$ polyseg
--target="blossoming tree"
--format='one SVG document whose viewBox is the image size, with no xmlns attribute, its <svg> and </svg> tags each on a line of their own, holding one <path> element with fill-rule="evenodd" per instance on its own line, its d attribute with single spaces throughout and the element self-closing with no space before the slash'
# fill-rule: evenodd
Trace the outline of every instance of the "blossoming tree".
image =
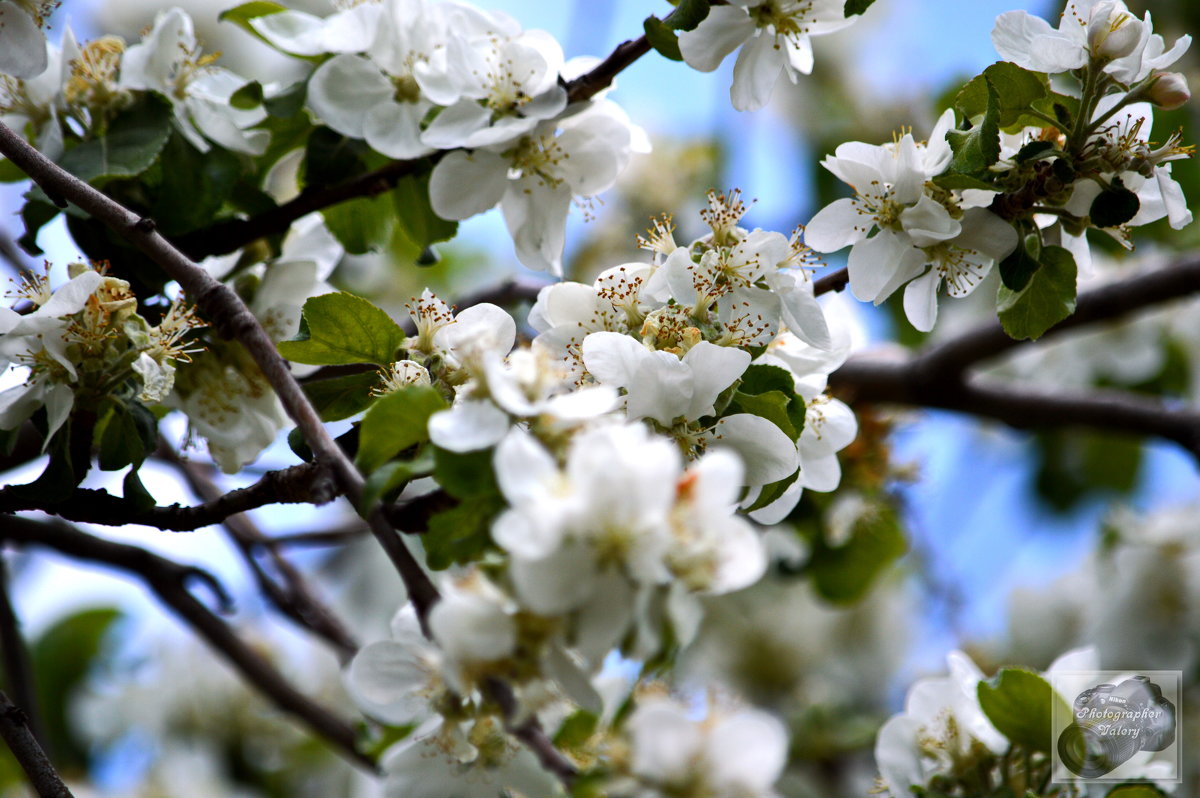
<svg viewBox="0 0 1200 798">
<path fill-rule="evenodd" d="M 37 254 L 39 231 L 61 215 L 83 257 L 63 268 L 24 269 L 0 314 L 0 426 L 11 466 L 42 457 L 40 477 L 0 488 L 0 538 L 13 548 L 46 549 L 133 575 L 303 734 L 348 761 L 354 775 L 332 787 L 290 737 L 276 789 L 291 793 L 426 796 L 759 796 L 867 789 L 935 796 L 1066 795 L 1072 788 L 1050 782 L 1048 706 L 1059 699 L 1040 673 L 1121 660 L 1094 635 L 1065 635 L 1060 647 L 987 675 L 962 651 L 948 655 L 950 675 L 913 684 L 903 713 L 885 721 L 864 711 L 823 738 L 819 680 L 874 695 L 879 709 L 894 657 L 879 634 L 906 605 L 886 570 L 906 548 L 880 404 L 946 408 L 1023 428 L 1085 427 L 1165 438 L 1200 458 L 1200 413 L 1121 358 L 1082 374 L 1075 393 L 981 379 L 977 364 L 1013 352 L 1055 361 L 1049 342 L 1200 291 L 1200 263 L 1193 257 L 1092 285 L 1113 250 L 1132 249 L 1142 226 L 1182 232 L 1193 218 L 1172 166 L 1194 154 L 1182 132 L 1164 132 L 1154 117 L 1187 102 L 1186 35 L 1169 41 L 1119 0 L 1071 0 L 1056 26 L 1020 10 L 999 15 L 991 35 L 999 60 L 952 92 L 929 132 L 905 127 L 888 143 L 839 142 L 820 164 L 846 188 L 794 231 L 751 229 L 740 191 L 707 191 L 693 238 L 666 208 L 635 236 L 640 255 L 603 257 L 587 279 L 565 280 L 569 212 L 587 213 L 652 146 L 644 131 L 607 95 L 615 77 L 638 58 L 665 57 L 707 73 L 733 58 L 732 107 L 752 113 L 814 71 L 814 39 L 853 26 L 872 0 L 678 0 L 603 59 L 567 57 L 555 38 L 496 11 L 450 0 L 344 2 L 323 15 L 256 0 L 223 10 L 222 19 L 296 63 L 293 83 L 250 78 L 218 65 L 182 8 L 162 10 L 137 42 L 110 35 L 80 44 L 68 26 L 45 35 L 50 3 L 0 0 L 0 179 L 25 181 L 22 248 Z M 341 674 L 316 687 L 221 618 L 230 596 L 209 572 L 105 537 L 94 524 L 185 531 L 223 525 L 272 609 L 337 656 Z M 519 263 L 549 278 L 535 285 L 519 279 L 453 303 L 426 289 L 395 305 L 382 292 L 346 291 L 345 265 L 364 252 L 388 252 L 391 269 L 415 272 L 452 248 L 459 222 L 499 207 Z M 391 637 L 368 641 L 323 598 L 328 586 L 292 561 L 288 546 L 365 536 L 405 597 L 389 607 Z M 0 726 L 14 756 L 41 795 L 67 795 L 26 652 L 5 592 L 0 590 L 0 629 L 9 695 Z M 846 290 L 861 302 L 896 305 L 899 322 L 935 336 L 914 351 L 852 352 L 849 315 L 822 298 Z M 333 503 L 354 517 L 340 530 L 280 537 L 242 514 L 268 505 Z M 144 465 L 166 462 L 201 499 L 195 506 L 160 505 Z M 285 433 L 295 460 L 227 492 L 211 470 L 242 476 Z M 1184 315 L 1156 321 L 1155 353 L 1173 324 L 1188 363 L 1200 362 Z M 856 645 L 879 654 L 857 672 L 830 665 Z M 120 495 L 92 487 L 97 471 L 121 473 Z M 873 745 L 876 761 L 830 777 Z M 853 617 L 863 636 L 839 642 L 838 625 Z M 184 418 L 193 451 L 181 453 L 175 420 Z M 342 580 L 375 580 L 362 560 Z M 820 259 L 847 249 L 845 269 Z"/>
</svg>

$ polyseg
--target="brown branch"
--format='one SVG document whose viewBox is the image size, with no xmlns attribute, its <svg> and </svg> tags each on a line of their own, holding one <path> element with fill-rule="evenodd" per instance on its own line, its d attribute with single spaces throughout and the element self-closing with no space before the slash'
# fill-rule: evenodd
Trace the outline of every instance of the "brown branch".
<svg viewBox="0 0 1200 798">
<path fill-rule="evenodd" d="M 40 716 L 34 677 L 27 646 L 20 628 L 20 623 L 10 599 L 10 584 L 7 564 L 0 556 L 0 644 L 3 650 L 4 671 L 8 688 L 16 698 L 16 703 L 26 715 L 26 724 L 33 735 L 44 748 L 48 747 L 43 724 L 39 721 Z"/>
<path fill-rule="evenodd" d="M 587 100 L 608 87 L 619 73 L 650 51 L 651 47 L 645 35 L 635 39 L 624 41 L 615 48 L 612 53 L 589 72 L 565 83 L 569 104 Z"/>
<path fill-rule="evenodd" d="M 0 123 L 0 152 L 31 177 L 49 196 L 69 200 L 133 244 L 164 270 L 212 321 L 219 334 L 240 341 L 264 375 L 320 462 L 327 464 L 342 492 L 357 506 L 363 494 L 364 482 L 359 472 L 334 441 L 262 326 L 233 290 L 219 282 L 177 250 L 146 221 L 50 161 L 8 127 Z M 439 597 L 435 586 L 376 506 L 362 513 L 401 577 L 422 620 Z"/>
<path fill-rule="evenodd" d="M 819 296 L 825 293 L 832 292 L 838 292 L 844 289 L 848 283 L 848 269 L 843 268 L 825 275 L 814 281 L 814 295 Z"/>
<path fill-rule="evenodd" d="M 1200 257 L 1192 256 L 1157 270 L 1139 273 L 1080 294 L 1074 314 L 1048 330 L 1043 339 L 1083 326 L 1120 318 L 1158 304 L 1200 293 Z M 993 320 L 932 348 L 920 356 L 920 368 L 935 372 L 960 372 L 973 365 L 1031 342 L 1010 338 L 997 320 Z"/>
<path fill-rule="evenodd" d="M 434 584 L 385 517 L 381 505 L 360 508 L 364 490 L 364 478 L 326 430 L 320 418 L 261 325 L 237 294 L 185 257 L 144 220 L 53 163 L 0 122 L 0 153 L 8 157 L 51 197 L 69 200 L 130 242 L 161 267 L 211 320 L 218 333 L 241 342 L 272 387 L 319 461 L 329 466 L 341 491 L 360 512 L 401 577 L 425 633 L 429 635 L 428 614 L 440 596 Z M 200 634 L 231 637 L 234 643 L 241 643 L 216 617 L 211 618 L 217 627 L 198 628 Z M 538 729 L 527 729 L 526 736 L 545 735 Z M 180 586 L 183 597 L 204 609 Z M 288 684 L 281 686 L 294 693 Z M 280 684 L 268 685 L 277 690 Z"/>
<path fill-rule="evenodd" d="M 375 769 L 374 762 L 357 750 L 355 731 L 349 724 L 294 688 L 274 666 L 239 638 L 229 626 L 192 595 L 187 584 L 198 578 L 210 585 L 217 583 L 213 577 L 200 569 L 178 563 L 137 547 L 90 536 L 64 522 L 54 520 L 42 522 L 20 517 L 6 518 L 0 536 L 15 543 L 41 545 L 77 559 L 106 565 L 137 577 L 176 615 L 202 637 L 251 684 L 266 696 L 282 711 L 297 718 L 319 737 L 327 741 L 344 757 L 371 770 Z"/>
<path fill-rule="evenodd" d="M 8 696 L 0 691 L 0 733 L 40 798 L 73 798 L 72 794 L 55 769 L 29 728 L 28 719 L 22 709 L 12 703 Z"/>
<path fill-rule="evenodd" d="M 344 664 L 357 652 L 359 645 L 344 624 L 330 608 L 318 599 L 302 573 L 274 547 L 269 545 L 270 540 L 249 517 L 239 512 L 226 517 L 222 524 L 267 599 L 285 616 L 301 627 L 323 639 L 337 650 Z M 177 468 L 196 497 L 211 502 L 223 499 L 221 488 L 211 479 L 209 467 L 184 460 L 160 439 L 158 454 Z M 257 559 L 258 551 L 265 552 L 281 581 L 276 582 Z"/>
<path fill-rule="evenodd" d="M 913 359 L 885 360 L 857 356 L 830 376 L 830 387 L 852 402 L 891 403 L 951 410 L 1000 421 L 1018 429 L 1058 427 L 1085 427 L 1159 437 L 1176 442 L 1200 461 L 1200 413 L 1179 403 L 1169 403 L 1120 391 L 1102 390 L 1087 393 L 1053 392 L 1005 385 L 998 386 L 965 379 L 959 374 L 922 371 Z"/>
<path fill-rule="evenodd" d="M 360 540 L 369 530 L 362 523 L 354 523 L 343 527 L 316 531 L 284 534 L 270 537 L 265 544 L 274 547 L 288 547 L 292 546 L 307 547 L 315 547 L 336 546 Z"/>
<path fill-rule="evenodd" d="M 333 487 L 326 484 L 328 477 L 320 465 L 306 463 L 266 474 L 256 483 L 246 488 L 236 489 L 197 506 L 185 507 L 177 505 L 140 508 L 126 499 L 109 494 L 106 490 L 76 489 L 67 500 L 51 503 L 29 495 L 19 486 L 10 486 L 0 489 L 0 512 L 9 513 L 21 511 L 38 510 L 73 521 L 113 526 L 139 524 L 174 531 L 191 531 L 222 522 L 232 515 L 274 503 L 307 503 L 322 504 L 333 498 Z"/>
</svg>

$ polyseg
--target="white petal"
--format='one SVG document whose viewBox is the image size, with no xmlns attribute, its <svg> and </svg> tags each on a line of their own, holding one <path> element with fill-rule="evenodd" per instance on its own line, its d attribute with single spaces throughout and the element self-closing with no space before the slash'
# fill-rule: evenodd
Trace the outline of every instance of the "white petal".
<svg viewBox="0 0 1200 798">
<path fill-rule="evenodd" d="M 435 413 L 429 418 L 428 429 L 431 441 L 440 448 L 459 453 L 484 449 L 496 445 L 505 435 L 510 424 L 509 416 L 489 401 L 473 400 L 460 403 L 449 409 Z"/>
<path fill-rule="evenodd" d="M 818 252 L 833 252 L 860 241 L 864 238 L 874 224 L 874 219 L 861 210 L 855 200 L 848 198 L 843 198 L 835 201 L 818 212 L 804 229 L 804 240 L 807 245 Z"/>
<path fill-rule="evenodd" d="M 679 37 L 680 50 L 686 63 L 693 68 L 706 72 L 714 71 L 725 57 L 750 37 L 756 29 L 755 23 L 743 9 L 731 6 L 715 6 L 695 30 L 682 32 Z"/>
<path fill-rule="evenodd" d="M 702 340 L 690 349 L 684 357 L 683 362 L 691 371 L 693 388 L 691 402 L 685 415 L 691 420 L 713 413 L 716 397 L 743 374 L 750 363 L 751 357 L 748 353 L 740 349 L 718 346 Z"/>
<path fill-rule="evenodd" d="M 855 297 L 862 301 L 868 301 L 879 304 L 897 288 L 920 273 L 925 263 L 924 253 L 913 246 L 907 236 L 884 229 L 873 237 L 855 244 L 848 259 L 848 268 L 851 290 Z"/>
<path fill-rule="evenodd" d="M 309 80 L 307 99 L 308 104 L 329 127 L 347 136 L 363 139 L 367 113 L 380 104 L 393 101 L 394 87 L 375 65 L 367 59 L 356 55 L 343 54 L 335 56 L 318 67 Z"/>
<path fill-rule="evenodd" d="M 392 725 L 406 724 L 422 719 L 428 708 L 428 698 L 419 691 L 428 687 L 432 675 L 417 658 L 418 652 L 409 646 L 392 641 L 379 641 L 363 647 L 353 659 L 346 674 L 346 684 L 355 700 L 372 716 Z"/>
<path fill-rule="evenodd" d="M 11 3 L 0 3 L 0 72 L 21 79 L 32 78 L 44 72 L 48 66 L 46 39 L 34 19 Z"/>
<path fill-rule="evenodd" d="M 780 776 L 787 760 L 788 736 L 783 724 L 771 715 L 761 711 L 745 710 L 719 721 L 709 733 L 707 743 L 708 757 L 715 779 L 731 794 L 766 794 Z"/>
<path fill-rule="evenodd" d="M 401 159 L 414 159 L 428 154 L 433 150 L 421 142 L 420 123 L 429 107 L 428 103 L 402 103 L 385 101 L 378 104 L 367 112 L 364 123 L 364 136 L 368 144 L 375 150 L 392 158 Z"/>
<path fill-rule="evenodd" d="M 921 723 L 906 715 L 893 715 L 878 731 L 875 748 L 876 765 L 892 796 L 905 796 L 911 793 L 910 787 L 914 785 L 924 786 L 925 778 L 922 772 L 918 739 Z"/>
<path fill-rule="evenodd" d="M 769 484 L 785 478 L 795 471 L 798 463 L 796 445 L 775 424 L 761 417 L 749 414 L 735 414 L 721 419 L 713 429 L 709 445 L 715 447 L 728 447 L 740 455 L 746 470 L 745 483 L 750 486 Z"/>
<path fill-rule="evenodd" d="M 922 332 L 932 331 L 937 315 L 937 291 L 941 281 L 940 275 L 936 269 L 931 269 L 925 274 L 911 281 L 905 288 L 903 303 L 906 315 L 915 328 Z"/>
<path fill-rule="evenodd" d="M 455 220 L 465 219 L 490 209 L 499 203 L 508 185 L 508 162 L 490 151 L 478 150 L 472 153 L 457 151 L 449 153 L 434 167 L 429 186 L 430 201 L 435 212 L 444 219 Z"/>
<path fill-rule="evenodd" d="M 730 91 L 731 102 L 734 108 L 740 111 L 761 109 L 768 102 L 785 64 L 785 55 L 776 45 L 775 37 L 760 29 L 759 33 L 749 39 L 740 52 L 735 64 L 733 82 Z"/>
<path fill-rule="evenodd" d="M 288 53 L 305 56 L 320 55 L 324 53 L 323 33 L 325 26 L 325 19 L 301 11 L 288 10 L 254 18 L 249 21 L 250 26 L 276 48 Z"/>
</svg>

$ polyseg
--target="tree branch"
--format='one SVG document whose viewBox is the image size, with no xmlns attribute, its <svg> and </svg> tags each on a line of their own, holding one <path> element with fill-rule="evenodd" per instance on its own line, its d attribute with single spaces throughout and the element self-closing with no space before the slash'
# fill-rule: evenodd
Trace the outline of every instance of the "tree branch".
<svg viewBox="0 0 1200 798">
<path fill-rule="evenodd" d="M 41 798 L 73 798 L 72 794 L 55 769 L 49 759 L 28 727 L 28 719 L 23 711 L 11 702 L 7 695 L 0 691 L 0 734 L 24 771 L 30 783 Z"/>
<path fill-rule="evenodd" d="M 1086 325 L 1116 319 L 1146 308 L 1200 292 L 1200 257 L 1193 256 L 1157 270 L 1138 273 L 1078 295 L 1075 313 L 1048 330 L 1041 340 Z M 971 366 L 1031 342 L 1010 338 L 995 319 L 934 347 L 919 357 L 919 368 L 939 373 L 960 373 Z"/>
<path fill-rule="evenodd" d="M 848 270 L 843 268 L 825 275 L 814 281 L 814 295 L 819 296 L 825 293 L 832 292 L 838 292 L 844 289 L 848 283 Z"/>
<path fill-rule="evenodd" d="M 618 74 L 651 50 L 651 46 L 644 35 L 635 39 L 624 41 L 615 48 L 612 53 L 589 72 L 565 83 L 569 104 L 587 100 L 609 86 Z"/>
<path fill-rule="evenodd" d="M 10 513 L 19 511 L 38 510 L 73 521 L 113 526 L 139 524 L 174 531 L 191 531 L 222 522 L 232 515 L 274 503 L 325 503 L 334 497 L 333 487 L 325 483 L 328 477 L 323 468 L 314 462 L 266 473 L 257 483 L 246 488 L 236 489 L 197 506 L 185 507 L 177 505 L 141 508 L 128 500 L 111 494 L 104 490 L 76 489 L 67 500 L 56 502 L 46 502 L 21 490 L 25 486 L 10 486 L 0 489 L 0 512 Z"/>
<path fill-rule="evenodd" d="M 365 480 L 329 434 L 272 341 L 252 313 L 232 289 L 219 282 L 177 250 L 141 218 L 50 161 L 7 126 L 0 123 L 0 152 L 26 173 L 51 197 L 69 200 L 126 239 L 160 266 L 213 322 L 214 327 L 225 337 L 240 341 L 277 394 L 283 406 L 319 460 L 329 466 L 341 490 L 357 508 L 362 497 Z M 378 504 L 362 513 L 403 580 L 419 615 L 423 620 L 439 595 L 432 582 L 381 513 Z"/>
<path fill-rule="evenodd" d="M 26 715 L 26 725 L 37 741 L 45 748 L 47 740 L 44 731 L 44 725 L 40 721 L 40 713 L 35 683 L 27 646 L 20 628 L 20 623 L 12 604 L 10 596 L 10 584 L 7 563 L 0 556 L 0 643 L 3 649 L 4 671 L 8 687 L 16 697 L 16 704 Z"/>
<path fill-rule="evenodd" d="M 274 547 L 269 545 L 270 540 L 249 517 L 241 513 L 235 513 L 223 520 L 222 525 L 239 551 L 264 595 L 282 614 L 304 629 L 318 636 L 334 647 L 344 665 L 357 652 L 359 645 L 344 624 L 330 608 L 318 599 L 301 572 Z M 205 465 L 185 461 L 160 439 L 159 454 L 174 465 L 197 497 L 211 502 L 223 499 L 221 488 L 212 480 Z M 265 551 L 282 584 L 271 577 L 256 557 L 259 550 Z"/>
<path fill-rule="evenodd" d="M 41 522 L 21 517 L 6 518 L 0 537 L 16 543 L 42 545 L 77 559 L 104 564 L 138 578 L 168 607 L 282 711 L 297 718 L 319 737 L 327 741 L 344 757 L 371 770 L 375 769 L 374 762 L 357 750 L 355 731 L 349 724 L 295 689 L 274 666 L 240 639 L 229 626 L 194 597 L 187 587 L 188 582 L 198 578 L 210 585 L 218 584 L 210 574 L 196 567 L 186 566 L 137 547 L 96 538 L 60 521 Z"/>
</svg>

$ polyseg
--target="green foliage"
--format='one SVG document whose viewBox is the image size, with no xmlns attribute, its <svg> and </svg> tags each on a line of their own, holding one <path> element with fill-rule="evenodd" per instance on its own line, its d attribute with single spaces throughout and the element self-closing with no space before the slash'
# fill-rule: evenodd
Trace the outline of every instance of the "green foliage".
<svg viewBox="0 0 1200 798">
<path fill-rule="evenodd" d="M 364 509 L 372 506 L 386 496 L 402 488 L 412 479 L 430 474 L 434 466 L 434 457 L 431 447 L 424 447 L 417 456 L 411 460 L 403 461 L 399 460 L 389 462 L 372 472 L 366 482 L 360 507 Z"/>
<path fill-rule="evenodd" d="M 1052 721 L 1055 702 L 1059 705 L 1060 716 L 1068 716 L 1069 708 L 1063 700 L 1039 674 L 1023 669 L 1005 668 L 990 680 L 978 682 L 977 693 L 981 708 L 995 727 L 1013 743 L 1034 751 L 1050 753 L 1052 744 Z"/>
<path fill-rule="evenodd" d="M 1016 249 L 1000 262 L 998 267 L 1003 285 L 1011 291 L 1019 291 L 1025 288 L 1034 274 L 1040 266 L 1038 259 L 1041 251 L 1040 238 L 1036 233 L 1021 237 Z"/>
<path fill-rule="evenodd" d="M 360 197 L 326 208 L 321 212 L 327 227 L 349 254 L 362 254 L 383 249 L 393 237 L 397 222 L 394 205 L 388 194 L 371 197 Z"/>
<path fill-rule="evenodd" d="M 162 151 L 162 168 L 155 170 L 155 174 L 147 175 L 146 188 L 149 192 L 146 202 L 160 231 L 168 235 L 183 233 L 200 228 L 212 223 L 228 200 L 242 172 L 242 164 L 236 155 L 217 146 L 203 154 L 176 132 L 170 138 Z"/>
<path fill-rule="evenodd" d="M 156 162 L 172 131 L 172 111 L 170 102 L 156 94 L 148 92 L 135 104 L 121 113 L 112 120 L 106 134 L 81 143 L 66 151 L 59 160 L 59 165 L 84 181 L 97 184 L 114 177 L 134 177 L 143 173 Z"/>
<path fill-rule="evenodd" d="M 844 16 L 847 17 L 863 14 L 876 0 L 847 0 L 844 9 Z"/>
<path fill-rule="evenodd" d="M 1092 223 L 1098 227 L 1113 227 L 1126 223 L 1136 216 L 1140 208 L 1140 201 L 1135 193 L 1126 188 L 1119 177 L 1114 179 L 1112 185 L 1095 197 L 1090 207 L 1089 215 Z"/>
<path fill-rule="evenodd" d="M 993 90 L 995 94 L 995 121 L 1001 129 L 1008 131 L 1019 130 L 1027 126 L 1045 126 L 1045 120 L 1028 113 L 1030 108 L 1049 96 L 1049 84 L 1046 74 L 1029 71 L 1009 62 L 1002 61 L 993 64 L 966 84 L 955 98 L 954 105 L 966 119 L 988 114 Z"/>
<path fill-rule="evenodd" d="M 506 506 L 502 497 L 494 495 L 479 497 L 438 513 L 430 519 L 428 530 L 421 538 L 425 551 L 427 565 L 434 570 L 443 570 L 455 564 L 465 564 L 478 561 L 491 546 L 490 530 L 492 519 Z"/>
<path fill-rule="evenodd" d="M 839 545 L 831 545 L 823 534 L 814 541 L 809 567 L 814 586 L 823 597 L 835 603 L 853 603 L 862 598 L 882 570 L 908 549 L 896 510 L 886 502 L 876 501 L 866 508 L 854 522 L 847 540 Z"/>
<path fill-rule="evenodd" d="M 373 400 L 369 392 L 380 383 L 378 372 L 368 371 L 334 378 L 307 382 L 303 386 L 304 391 L 324 422 L 328 422 L 340 420 L 355 415 L 370 406 Z"/>
<path fill-rule="evenodd" d="M 1118 433 L 1080 430 L 1040 432 L 1034 440 L 1036 467 L 1034 485 L 1037 497 L 1054 512 L 1067 512 L 1077 507 L 1081 501 L 1103 495 L 1127 496 L 1138 486 L 1144 458 L 1142 440 L 1137 437 Z"/>
<path fill-rule="evenodd" d="M 243 110 L 249 110 L 262 105 L 264 98 L 263 87 L 258 81 L 254 80 L 246 83 L 231 95 L 229 102 L 232 107 Z"/>
<path fill-rule="evenodd" d="M 266 0 L 253 0 L 221 12 L 218 17 L 219 21 L 231 22 L 260 41 L 276 49 L 275 45 L 259 34 L 249 22 L 254 19 L 288 10 L 286 6 Z M 315 56 L 304 56 L 293 53 L 287 53 L 288 55 L 315 63 L 319 63 L 323 59 Z"/>
<path fill-rule="evenodd" d="M 1069 251 L 1061 247 L 1049 246 L 1041 250 L 1038 267 L 1022 290 L 1015 292 L 1004 286 L 1000 287 L 998 294 L 998 315 L 1004 329 L 1009 336 L 1015 339 L 1037 339 L 1051 327 L 1071 315 L 1075 310 L 1077 270 L 1073 257 Z"/>
<path fill-rule="evenodd" d="M 984 77 L 984 88 L 986 96 L 981 119 L 974 127 L 967 131 L 952 130 L 947 133 L 947 139 L 953 151 L 953 157 L 948 168 L 949 172 L 985 177 L 987 173 L 987 169 L 998 161 L 1000 153 L 999 128 L 1000 101 L 996 88 Z M 976 114 L 963 113 L 968 121 Z"/>
<path fill-rule="evenodd" d="M 36 678 L 36 694 L 45 731 L 55 755 L 55 766 L 69 770 L 82 770 L 88 762 L 84 741 L 76 736 L 70 714 L 71 704 L 76 692 L 100 655 L 104 638 L 122 615 L 116 610 L 109 608 L 96 608 L 82 611 L 63 618 L 46 630 L 30 647 L 31 666 Z"/>
<path fill-rule="evenodd" d="M 803 398 L 795 393 L 793 377 L 787 370 L 776 366 L 758 364 L 748 367 L 734 393 L 724 415 L 742 412 L 761 416 L 775 424 L 793 441 L 797 440 L 803 429 L 806 412 L 806 406 Z"/>
<path fill-rule="evenodd" d="M 417 444 L 428 440 L 427 423 L 432 414 L 447 407 L 446 402 L 435 388 L 428 386 L 410 385 L 388 393 L 376 400 L 364 416 L 359 433 L 359 446 L 355 463 L 366 473 L 371 473 L 397 454 Z"/>
<path fill-rule="evenodd" d="M 1107 793 L 1106 798 L 1165 798 L 1166 794 L 1154 784 L 1142 783 L 1130 783 L 1117 785 Z"/>
<path fill-rule="evenodd" d="M 406 339 L 404 332 L 386 313 L 366 300 L 349 293 L 339 292 L 310 298 L 304 304 L 299 331 L 293 338 L 279 343 L 278 348 L 283 357 L 294 362 L 313 365 L 337 365 L 372 363 L 383 366 L 395 361 L 396 354 Z"/>
<path fill-rule="evenodd" d="M 434 479 L 452 496 L 463 500 L 492 495 L 500 495 L 492 464 L 492 452 L 488 450 L 460 453 L 437 449 L 435 453 Z"/>
<path fill-rule="evenodd" d="M 139 466 L 147 455 L 153 451 L 157 444 L 157 419 L 144 405 L 134 400 L 109 402 L 109 408 L 101 417 L 95 428 L 95 438 L 99 447 L 98 458 L 101 470 L 118 470 L 130 465 Z"/>
<path fill-rule="evenodd" d="M 652 15 L 644 19 L 643 28 L 648 41 L 655 50 L 668 59 L 682 62 L 676 31 L 692 31 L 709 15 L 711 0 L 680 0 L 673 11 L 664 20 Z"/>
<path fill-rule="evenodd" d="M 396 187 L 390 194 L 393 202 L 398 232 L 415 247 L 422 249 L 436 243 L 449 240 L 457 234 L 458 222 L 443 220 L 433 210 L 430 202 L 428 189 L 430 173 L 420 175 L 408 176 L 399 181 Z"/>
</svg>

